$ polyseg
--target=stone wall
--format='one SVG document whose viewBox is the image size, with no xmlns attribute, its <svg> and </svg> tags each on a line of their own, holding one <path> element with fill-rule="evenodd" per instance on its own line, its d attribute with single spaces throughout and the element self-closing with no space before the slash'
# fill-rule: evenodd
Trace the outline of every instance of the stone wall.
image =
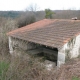
<svg viewBox="0 0 80 80">
<path fill-rule="evenodd" d="M 76 36 L 73 38 L 61 48 L 58 52 L 58 58 L 57 65 L 60 66 L 60 65 L 65 63 L 65 61 L 69 60 L 69 59 L 78 57 L 80 54 L 80 35 Z"/>
<path fill-rule="evenodd" d="M 28 50 L 36 48 L 36 45 L 33 43 L 28 42 L 23 40 L 11 37 L 9 37 L 9 45 L 10 53 L 14 53 L 13 52 L 16 48 L 20 48 L 24 50 Z"/>
</svg>

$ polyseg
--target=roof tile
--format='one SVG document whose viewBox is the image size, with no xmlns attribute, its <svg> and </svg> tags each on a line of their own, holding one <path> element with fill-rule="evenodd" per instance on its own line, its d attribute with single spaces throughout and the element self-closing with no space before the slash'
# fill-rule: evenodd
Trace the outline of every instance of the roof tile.
<svg viewBox="0 0 80 80">
<path fill-rule="evenodd" d="M 40 21 L 39 21 L 26 26 L 12 31 L 8 33 L 8 35 L 13 37 L 21 39 L 32 42 L 47 46 L 53 47 L 57 47 L 58 49 L 66 43 L 72 38 L 80 33 L 80 20 L 74 20 L 60 19 L 45 19 Z"/>
</svg>

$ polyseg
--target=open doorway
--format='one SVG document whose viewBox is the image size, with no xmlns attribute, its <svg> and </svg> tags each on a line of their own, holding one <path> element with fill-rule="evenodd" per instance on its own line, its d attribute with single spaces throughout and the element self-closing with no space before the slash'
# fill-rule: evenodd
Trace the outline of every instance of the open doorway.
<svg viewBox="0 0 80 80">
<path fill-rule="evenodd" d="M 40 58 L 38 57 L 43 57 L 45 59 L 43 60 L 48 60 L 56 63 L 57 66 L 57 61 L 58 53 L 58 49 L 56 48 L 47 47 L 43 45 L 34 44 L 36 45 L 36 48 L 32 50 L 31 49 L 31 54 L 32 54 L 37 57 Z"/>
<path fill-rule="evenodd" d="M 56 48 L 52 48 L 44 46 L 41 46 L 43 51 L 43 56 L 48 60 L 55 62 L 57 66 L 57 61 L 58 53 L 58 49 Z"/>
</svg>

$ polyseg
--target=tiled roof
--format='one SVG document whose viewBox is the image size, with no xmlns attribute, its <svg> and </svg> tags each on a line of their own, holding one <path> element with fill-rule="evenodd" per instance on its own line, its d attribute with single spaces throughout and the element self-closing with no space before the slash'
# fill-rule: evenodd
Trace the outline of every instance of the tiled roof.
<svg viewBox="0 0 80 80">
<path fill-rule="evenodd" d="M 39 21 L 26 26 L 15 30 L 8 33 L 8 35 L 13 37 L 17 38 L 31 42 L 37 43 L 43 45 L 53 47 L 59 48 L 58 49 L 66 43 L 72 38 L 80 33 L 80 21 L 78 20 L 74 20 L 60 19 L 45 19 L 40 21 Z"/>
</svg>

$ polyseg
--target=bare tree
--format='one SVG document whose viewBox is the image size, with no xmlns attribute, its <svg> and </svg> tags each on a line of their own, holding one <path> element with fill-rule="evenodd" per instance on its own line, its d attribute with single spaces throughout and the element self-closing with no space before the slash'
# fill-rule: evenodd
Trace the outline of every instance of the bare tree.
<svg viewBox="0 0 80 80">
<path fill-rule="evenodd" d="M 18 28 L 25 26 L 32 23 L 36 21 L 36 20 L 35 16 L 33 12 L 27 12 L 23 13 L 19 18 L 18 16 L 17 23 Z"/>
<path fill-rule="evenodd" d="M 39 8 L 37 4 L 30 4 L 26 9 L 26 11 L 31 11 L 35 12 L 39 10 Z"/>
<path fill-rule="evenodd" d="M 36 21 L 36 11 L 40 8 L 36 5 L 38 4 L 30 4 L 26 9 L 26 11 L 20 16 L 19 17 L 17 20 L 18 29 L 19 28 L 25 26 L 32 23 Z"/>
</svg>

